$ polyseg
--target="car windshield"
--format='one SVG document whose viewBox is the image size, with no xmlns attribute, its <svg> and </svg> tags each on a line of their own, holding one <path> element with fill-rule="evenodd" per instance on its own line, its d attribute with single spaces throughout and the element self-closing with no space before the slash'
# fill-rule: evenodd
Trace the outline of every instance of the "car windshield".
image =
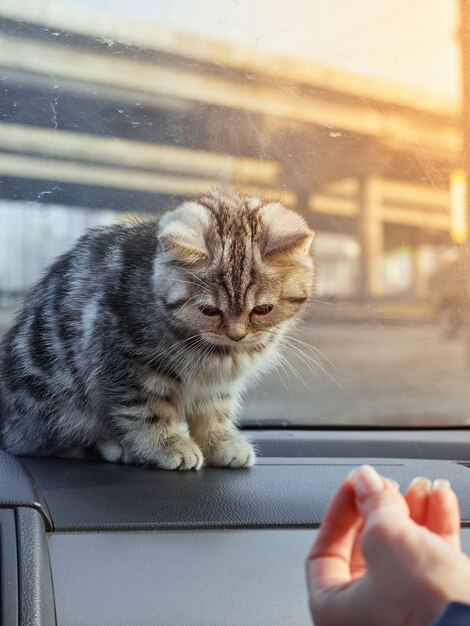
<svg viewBox="0 0 470 626">
<path fill-rule="evenodd" d="M 327 0 L 291 0 L 282 4 L 258 0 L 29 0 L 2 0 L 0 7 L 0 336 L 9 328 L 25 294 L 55 257 L 69 249 L 87 229 L 100 225 L 130 222 L 141 216 L 164 211 L 217 186 L 280 201 L 301 213 L 314 231 L 315 295 L 303 323 L 286 338 L 277 366 L 248 392 L 240 417 L 246 425 L 439 427 L 467 425 L 470 418 L 470 329 L 467 318 L 469 276 L 466 142 L 470 65 L 470 20 L 463 3 L 440 0 Z"/>
</svg>

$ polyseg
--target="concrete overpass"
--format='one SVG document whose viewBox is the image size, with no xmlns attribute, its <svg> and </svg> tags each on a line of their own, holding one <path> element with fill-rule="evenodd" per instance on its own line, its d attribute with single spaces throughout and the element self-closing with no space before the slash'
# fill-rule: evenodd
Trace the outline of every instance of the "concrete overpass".
<svg viewBox="0 0 470 626">
<path fill-rule="evenodd" d="M 403 243 L 449 242 L 450 219 L 449 174 L 459 162 L 461 145 L 459 113 L 456 103 L 430 94 L 334 70 L 313 63 L 288 59 L 85 9 L 43 0 L 3 0 L 0 9 L 0 71 L 4 88 L 5 109 L 0 129 L 0 195 L 9 198 L 134 210 L 168 206 L 168 202 L 196 194 L 217 183 L 278 198 L 304 212 L 317 230 L 351 232 L 361 240 L 364 295 L 380 295 L 379 258 L 387 246 Z"/>
</svg>

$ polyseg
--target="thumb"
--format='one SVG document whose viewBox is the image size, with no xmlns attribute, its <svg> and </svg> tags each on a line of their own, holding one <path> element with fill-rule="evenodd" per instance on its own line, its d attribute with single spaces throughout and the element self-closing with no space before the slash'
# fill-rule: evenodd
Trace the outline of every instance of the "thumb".
<svg viewBox="0 0 470 626">
<path fill-rule="evenodd" d="M 398 490 L 394 487 L 392 482 L 380 476 L 374 468 L 368 465 L 364 465 L 350 473 L 348 478 L 353 487 L 355 496 L 355 503 L 366 525 L 376 519 L 379 518 L 392 516 L 405 519 L 409 518 L 409 509 L 405 499 Z"/>
<path fill-rule="evenodd" d="M 409 543 L 413 541 L 414 525 L 410 520 L 408 506 L 404 498 L 391 482 L 380 476 L 372 466 L 363 466 L 348 476 L 354 490 L 356 507 L 364 521 L 364 525 L 361 540 L 361 548 L 369 567 L 380 570 L 396 558 L 408 554 Z"/>
</svg>

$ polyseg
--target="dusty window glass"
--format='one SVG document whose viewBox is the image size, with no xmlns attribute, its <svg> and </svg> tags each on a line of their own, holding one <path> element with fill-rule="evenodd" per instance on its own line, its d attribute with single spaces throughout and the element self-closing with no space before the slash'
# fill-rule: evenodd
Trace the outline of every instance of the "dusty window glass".
<svg viewBox="0 0 470 626">
<path fill-rule="evenodd" d="M 5 332 L 24 294 L 54 257 L 68 249 L 87 228 L 174 207 L 177 203 L 217 185 L 279 199 L 301 212 L 315 230 L 316 296 L 307 319 L 286 345 L 283 364 L 250 393 L 241 418 L 253 424 L 444 426 L 468 423 L 470 403 L 470 344 L 466 313 L 468 281 L 466 187 L 460 119 L 462 61 L 459 4 L 445 0 L 330 1 L 205 0 L 195 1 L 105 0 L 31 1 L 3 0 L 0 7 L 0 335 Z"/>
</svg>

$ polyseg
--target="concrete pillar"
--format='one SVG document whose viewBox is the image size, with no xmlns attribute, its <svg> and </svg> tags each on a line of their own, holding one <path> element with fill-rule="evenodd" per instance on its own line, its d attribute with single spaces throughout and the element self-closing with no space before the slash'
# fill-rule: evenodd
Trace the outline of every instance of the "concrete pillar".
<svg viewBox="0 0 470 626">
<path fill-rule="evenodd" d="M 359 240 L 361 249 L 361 271 L 360 294 L 363 299 L 380 296 L 383 292 L 381 265 L 384 247 L 383 223 L 381 217 L 382 196 L 381 187 L 381 178 L 376 176 L 367 176 L 360 180 L 358 202 L 359 206 L 358 225 Z"/>
<path fill-rule="evenodd" d="M 424 265 L 424 260 L 426 253 L 426 248 L 422 245 L 417 244 L 413 250 L 413 291 L 415 296 L 420 297 L 426 297 L 428 290 L 428 283 L 429 275 L 426 273 Z"/>
</svg>

